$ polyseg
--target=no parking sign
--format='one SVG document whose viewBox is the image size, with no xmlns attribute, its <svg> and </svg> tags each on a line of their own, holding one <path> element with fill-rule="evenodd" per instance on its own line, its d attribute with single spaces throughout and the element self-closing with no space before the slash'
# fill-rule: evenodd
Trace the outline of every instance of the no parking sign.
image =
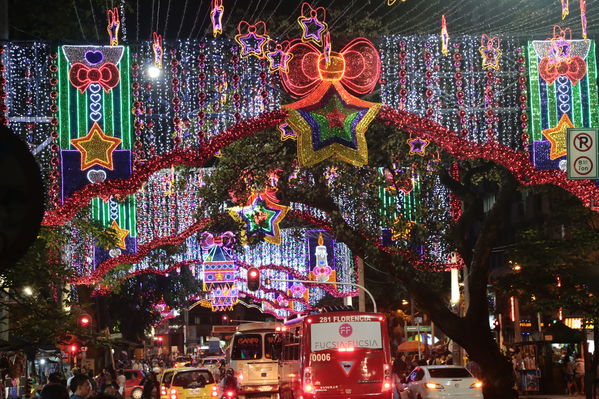
<svg viewBox="0 0 599 399">
<path fill-rule="evenodd" d="M 567 171 L 569 179 L 581 179 L 588 180 L 599 179 L 599 166 L 598 141 L 599 137 L 597 128 L 569 128 L 567 132 Z"/>
</svg>

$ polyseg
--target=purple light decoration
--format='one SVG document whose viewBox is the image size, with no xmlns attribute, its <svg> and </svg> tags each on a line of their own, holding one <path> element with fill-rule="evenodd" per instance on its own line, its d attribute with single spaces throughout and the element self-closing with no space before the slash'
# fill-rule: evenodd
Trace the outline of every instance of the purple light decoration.
<svg viewBox="0 0 599 399">
<path fill-rule="evenodd" d="M 424 156 L 426 148 L 429 144 L 429 141 L 416 137 L 418 138 L 406 140 L 410 146 L 410 154 L 414 155 Z"/>
<path fill-rule="evenodd" d="M 260 58 L 264 58 L 265 48 L 270 39 L 266 32 L 266 24 L 262 21 L 252 25 L 245 21 L 241 21 L 238 26 L 238 33 L 235 37 L 236 42 L 241 46 L 240 53 L 242 57 L 248 57 L 253 55 Z M 259 27 L 261 32 L 259 34 Z M 245 33 L 241 32 L 245 31 Z"/>
<path fill-rule="evenodd" d="M 326 18 L 326 11 L 323 7 L 313 8 L 307 3 L 303 3 L 301 16 L 297 19 L 302 29 L 302 40 L 306 42 L 311 41 L 318 45 L 322 45 L 323 36 L 329 27 L 324 21 Z M 319 19 L 318 14 L 320 10 L 323 15 L 322 21 Z M 308 17 L 305 11 L 306 6 L 309 10 Z"/>
<path fill-rule="evenodd" d="M 213 28 L 213 34 L 215 38 L 218 34 L 222 34 L 222 19 L 224 12 L 224 8 L 222 0 L 212 0 L 212 9 L 210 14 Z"/>
<path fill-rule="evenodd" d="M 295 132 L 287 123 L 284 123 L 280 125 L 279 124 L 278 129 L 280 133 L 280 137 L 282 141 L 290 139 L 294 140 L 298 137 L 297 136 Z"/>
<path fill-rule="evenodd" d="M 274 51 L 265 53 L 269 63 L 269 68 L 271 72 L 279 71 L 285 73 L 287 73 L 289 69 L 288 66 L 289 61 L 293 58 L 293 55 L 283 50 L 283 43 L 277 43 Z"/>
<path fill-rule="evenodd" d="M 93 50 L 88 50 L 85 54 L 85 60 L 91 65 L 96 65 L 100 64 L 104 60 L 104 56 L 102 52 L 101 51 Z"/>
</svg>

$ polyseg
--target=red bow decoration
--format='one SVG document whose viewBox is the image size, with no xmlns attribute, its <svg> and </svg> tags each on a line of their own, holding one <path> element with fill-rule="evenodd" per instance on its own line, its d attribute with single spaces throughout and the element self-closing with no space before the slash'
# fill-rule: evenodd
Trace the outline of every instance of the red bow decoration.
<svg viewBox="0 0 599 399">
<path fill-rule="evenodd" d="M 565 76 L 570 80 L 573 85 L 575 85 L 582 79 L 583 79 L 587 72 L 587 64 L 580 56 L 574 56 L 568 61 L 563 60 L 557 63 L 553 63 L 548 57 L 542 59 L 539 64 L 539 75 L 550 85 L 561 76 Z"/>
<path fill-rule="evenodd" d="M 199 241 L 201 248 L 206 251 L 210 249 L 215 246 L 220 246 L 227 249 L 233 249 L 235 242 L 235 234 L 229 231 L 219 235 L 214 236 L 214 235 L 208 232 L 205 232 L 201 234 Z"/>
<path fill-rule="evenodd" d="M 98 68 L 91 68 L 81 63 L 74 63 L 71 67 L 69 73 L 69 79 L 72 85 L 78 89 L 83 94 L 91 84 L 97 83 L 108 93 L 113 88 L 117 86 L 120 80 L 120 73 L 118 68 L 113 63 L 107 62 Z"/>
<path fill-rule="evenodd" d="M 378 82 L 381 70 L 381 63 L 379 53 L 371 42 L 364 38 L 357 38 L 352 41 L 339 52 L 331 52 L 330 57 L 326 57 L 321 51 L 314 46 L 297 39 L 291 42 L 288 52 L 294 56 L 289 62 L 289 71 L 281 73 L 282 81 L 286 90 L 296 97 L 303 97 L 313 92 L 323 82 L 329 82 L 337 86 L 339 82 L 343 87 L 356 94 L 363 95 L 371 92 Z"/>
</svg>

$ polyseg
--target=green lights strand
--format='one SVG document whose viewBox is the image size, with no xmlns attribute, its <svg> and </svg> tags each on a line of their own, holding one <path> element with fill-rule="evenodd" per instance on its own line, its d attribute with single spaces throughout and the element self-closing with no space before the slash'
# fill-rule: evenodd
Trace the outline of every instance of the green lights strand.
<svg viewBox="0 0 599 399">
<path fill-rule="evenodd" d="M 533 141 L 542 139 L 542 135 L 541 131 L 542 127 L 541 122 L 541 114 L 540 91 L 539 84 L 538 63 L 536 54 L 532 42 L 528 42 L 528 59 L 529 81 L 530 104 L 531 130 L 530 140 Z"/>
<path fill-rule="evenodd" d="M 583 123 L 581 96 L 580 83 L 572 86 L 571 105 L 573 118 L 572 122 L 575 127 L 582 127 Z"/>
<path fill-rule="evenodd" d="M 597 79 L 597 68 L 595 48 L 596 44 L 594 40 L 591 40 L 591 43 L 589 53 L 587 57 L 588 74 L 587 79 L 589 98 L 590 117 L 590 121 L 591 127 L 599 127 L 598 102 Z"/>
<path fill-rule="evenodd" d="M 557 83 L 555 82 L 551 85 L 546 84 L 547 90 L 547 99 L 548 103 L 547 110 L 548 115 L 549 127 L 554 127 L 558 124 L 557 109 L 556 93 Z"/>
<path fill-rule="evenodd" d="M 122 149 L 132 149 L 131 108 L 132 110 L 131 101 L 130 67 L 129 48 L 125 46 L 124 55 L 120 63 L 121 81 L 120 90 L 121 94 L 120 99 L 121 113 L 120 124 L 122 143 Z"/>
<path fill-rule="evenodd" d="M 61 149 L 70 149 L 70 99 L 68 73 L 68 64 L 61 47 L 57 50 L 58 56 L 58 85 L 59 95 L 58 99 L 59 137 L 59 145 Z"/>
</svg>

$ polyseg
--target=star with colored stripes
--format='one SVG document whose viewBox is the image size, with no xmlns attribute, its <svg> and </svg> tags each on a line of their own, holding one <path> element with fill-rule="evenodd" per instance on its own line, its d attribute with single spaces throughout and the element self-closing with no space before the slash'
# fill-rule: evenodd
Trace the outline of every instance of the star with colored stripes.
<svg viewBox="0 0 599 399">
<path fill-rule="evenodd" d="M 567 153 L 567 145 L 566 141 L 568 128 L 575 128 L 569 117 L 567 113 L 564 113 L 560 119 L 558 123 L 554 128 L 546 129 L 542 131 L 543 136 L 549 141 L 551 145 L 550 154 L 550 159 L 553 160 L 565 156 Z"/>
<path fill-rule="evenodd" d="M 81 170 L 85 170 L 95 165 L 101 166 L 110 170 L 114 170 L 113 157 L 113 153 L 122 141 L 121 139 L 106 135 L 98 124 L 94 123 L 86 136 L 71 140 L 71 144 L 81 153 Z"/>
</svg>

